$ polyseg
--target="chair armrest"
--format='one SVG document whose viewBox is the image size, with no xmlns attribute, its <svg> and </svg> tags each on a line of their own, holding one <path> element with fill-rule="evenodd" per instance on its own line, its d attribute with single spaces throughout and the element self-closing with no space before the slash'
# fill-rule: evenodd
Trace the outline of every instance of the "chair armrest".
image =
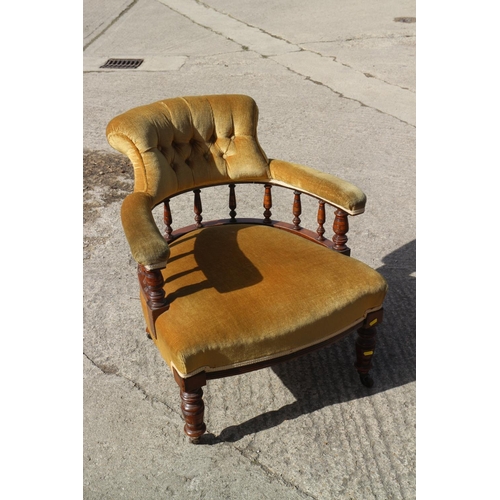
<svg viewBox="0 0 500 500">
<path fill-rule="evenodd" d="M 366 201 L 366 196 L 359 188 L 350 183 L 330 174 L 321 172 L 309 167 L 302 165 L 274 159 L 269 164 L 271 177 L 276 183 L 287 187 L 291 187 L 320 198 L 352 215 L 356 215 L 364 212 Z"/>
<path fill-rule="evenodd" d="M 142 192 L 134 192 L 126 197 L 121 208 L 121 218 L 124 231 L 132 253 L 133 258 L 140 264 L 144 265 L 148 270 L 165 267 L 170 254 L 170 249 L 167 243 L 161 234 L 154 220 L 151 210 L 153 206 L 153 199 L 149 194 Z"/>
</svg>

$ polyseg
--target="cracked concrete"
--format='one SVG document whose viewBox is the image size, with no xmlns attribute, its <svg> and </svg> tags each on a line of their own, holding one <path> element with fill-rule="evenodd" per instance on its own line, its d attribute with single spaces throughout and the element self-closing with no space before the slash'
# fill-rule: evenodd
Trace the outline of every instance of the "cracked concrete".
<svg viewBox="0 0 500 500">
<path fill-rule="evenodd" d="M 406 123 L 416 126 L 415 93 L 407 86 L 402 86 L 378 77 L 373 67 L 369 68 L 372 73 L 363 70 L 368 66 L 361 64 L 362 68 L 358 70 L 354 65 L 356 61 L 349 63 L 339 60 L 346 50 L 340 51 L 341 56 L 324 53 L 324 45 L 321 51 L 307 49 L 314 44 L 328 44 L 330 51 L 334 41 L 309 42 L 296 45 L 280 36 L 271 33 L 216 10 L 205 3 L 193 0 L 157 0 L 162 4 L 189 21 L 209 31 L 239 45 L 241 49 L 253 51 L 266 58 L 270 58 L 287 69 L 324 85 L 339 95 L 395 117 Z M 187 59 L 153 56 L 149 55 L 139 71 L 158 71 L 179 70 Z M 90 57 L 98 48 L 92 46 L 84 60 L 84 71 L 98 71 L 100 66 L 106 61 L 106 57 Z M 157 2 L 149 2 L 148 7 L 132 17 L 135 24 L 139 14 L 149 19 L 154 8 L 155 14 L 159 16 Z M 116 44 L 124 54 L 126 45 L 130 45 L 131 29 L 125 28 L 126 41 L 118 37 Z M 133 0 L 103 31 L 107 30 L 135 5 L 138 0 Z M 128 51 L 128 57 L 134 56 L 137 48 L 132 52 Z M 97 39 L 92 39 L 85 47 L 87 48 Z M 115 53 L 114 57 L 126 57 Z M 390 36 L 384 36 L 382 40 L 387 40 Z M 165 45 L 165 40 L 161 37 L 161 43 Z M 346 42 L 355 40 L 347 38 Z M 151 44 L 147 43 L 149 52 Z M 387 55 L 385 46 L 383 54 Z"/>
<path fill-rule="evenodd" d="M 415 161 L 414 78 L 415 24 L 394 22 L 394 18 L 416 15 L 413 2 L 388 0 L 382 2 L 326 0 L 297 1 L 171 0 L 84 0 L 84 162 L 93 168 L 85 168 L 84 279 L 84 496 L 85 500 L 174 498 L 286 499 L 415 498 Z M 212 93 L 247 93 L 260 105 L 259 139 L 268 156 L 306 164 L 356 183 L 368 195 L 367 213 L 352 219 L 349 234 L 354 256 L 381 272 L 390 284 L 384 324 L 380 331 L 374 370 L 376 385 L 371 391 L 361 387 L 353 367 L 352 338 L 292 362 L 242 376 L 210 381 L 205 391 L 207 438 L 204 445 L 189 446 L 183 433 L 178 388 L 155 346 L 146 338 L 136 283 L 136 270 L 120 225 L 120 198 L 132 189 L 130 165 L 110 148 L 104 135 L 108 120 L 129 108 L 169 97 Z M 259 216 L 262 212 L 261 192 L 255 185 L 239 189 L 239 216 Z M 174 227 L 193 223 L 192 198 L 173 199 Z M 98 67 L 110 57 L 144 58 L 144 64 L 136 70 L 103 70 Z M 204 218 L 214 218 L 226 209 L 226 192 L 215 188 L 213 198 L 204 198 Z M 287 220 L 290 193 L 275 191 L 273 213 Z M 316 228 L 315 207 L 303 204 L 302 224 Z"/>
<path fill-rule="evenodd" d="M 312 52 L 302 51 L 303 52 L 272 57 L 272 59 L 286 67 L 287 69 L 323 85 L 341 96 L 358 102 L 363 105 L 397 118 L 415 127 L 415 95 L 396 85 L 387 84 L 383 81 L 372 76 L 371 77 L 346 65 Z"/>
<path fill-rule="evenodd" d="M 138 0 L 112 0 L 106 2 L 102 5 L 97 6 L 94 2 L 84 2 L 84 45 L 83 50 L 85 50 L 94 42 L 111 26 L 131 8 Z"/>
<path fill-rule="evenodd" d="M 164 401 L 148 393 L 145 388 L 141 387 L 137 382 L 125 376 L 121 373 L 119 368 L 115 366 L 108 366 L 108 365 L 96 362 L 93 360 L 84 352 L 83 354 L 85 358 L 104 374 L 107 375 L 111 375 L 119 377 L 131 383 L 135 389 L 144 395 L 146 400 L 148 400 L 159 403 L 162 405 L 173 414 L 175 414 L 182 418 L 182 413 L 179 408 L 175 409 L 170 406 Z"/>
<path fill-rule="evenodd" d="M 118 498 L 135 499 L 171 498 L 175 499 L 196 498 L 238 498 L 239 491 L 253 491 L 257 498 L 278 498 L 283 497 L 295 499 L 308 498 L 284 484 L 279 477 L 261 471 L 232 446 L 222 445 L 215 456 L 211 447 L 198 446 L 197 453 L 187 461 L 183 458 L 191 446 L 182 439 L 170 438 L 171 429 L 182 422 L 166 418 L 162 408 L 151 404 L 144 404 L 144 398 L 139 392 L 129 390 L 130 383 L 117 377 L 103 379 L 89 367 L 86 371 L 87 383 L 83 394 L 88 404 L 109 409 L 92 416 L 91 423 L 86 413 L 84 425 L 88 429 L 91 424 L 92 432 L 86 433 L 84 459 L 86 472 L 84 480 L 84 498 L 114 499 Z M 137 428 L 137 423 L 145 419 L 149 423 L 144 432 Z M 218 485 L 218 489 L 207 490 L 206 484 Z M 149 431 L 149 425 L 155 425 L 154 433 Z M 140 438 L 140 447 L 132 445 Z"/>
<path fill-rule="evenodd" d="M 227 14 L 219 12 L 206 4 L 198 1 L 172 0 L 158 0 L 163 4 L 182 14 L 200 25 L 265 57 L 269 57 L 288 69 L 322 84 L 338 94 L 351 99 L 400 119 L 405 122 L 415 126 L 415 97 L 404 93 L 406 89 L 394 84 L 390 84 L 372 75 L 374 82 L 365 82 L 366 73 L 357 70 L 351 66 L 330 57 L 324 57 L 322 53 L 307 50 L 304 46 L 296 45 L 280 36 L 272 34 L 235 18 Z"/>
</svg>

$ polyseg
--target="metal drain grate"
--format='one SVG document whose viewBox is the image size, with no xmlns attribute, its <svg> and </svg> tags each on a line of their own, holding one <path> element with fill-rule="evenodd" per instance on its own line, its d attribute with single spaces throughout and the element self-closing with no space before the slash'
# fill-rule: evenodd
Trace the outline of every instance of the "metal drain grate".
<svg viewBox="0 0 500 500">
<path fill-rule="evenodd" d="M 144 60 L 142 59 L 108 59 L 104 65 L 100 66 L 100 68 L 125 69 L 134 69 L 140 66 Z"/>
<path fill-rule="evenodd" d="M 416 18 L 414 17 L 396 17 L 395 19 L 394 17 L 394 22 L 411 23 L 416 23 Z"/>
</svg>

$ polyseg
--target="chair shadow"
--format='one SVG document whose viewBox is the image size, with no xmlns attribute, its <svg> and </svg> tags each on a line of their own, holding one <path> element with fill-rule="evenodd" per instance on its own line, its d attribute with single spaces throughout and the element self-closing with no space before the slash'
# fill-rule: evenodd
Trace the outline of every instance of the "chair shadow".
<svg viewBox="0 0 500 500">
<path fill-rule="evenodd" d="M 271 368 L 297 400 L 281 408 L 261 414 L 243 423 L 224 429 L 218 437 L 207 433 L 204 440 L 205 444 L 216 444 L 222 442 L 237 442 L 245 436 L 278 426 L 285 420 L 292 420 L 328 406 L 368 396 L 410 383 L 416 380 L 416 290 L 414 273 L 416 268 L 416 244 L 414 240 L 386 256 L 383 260 L 383 266 L 377 269 L 384 277 L 390 286 L 384 304 L 384 320 L 378 330 L 376 351 L 371 372 L 375 381 L 375 386 L 369 389 L 362 385 L 354 367 L 355 353 L 354 349 L 355 333 L 330 346 L 287 362 L 276 365 Z"/>
<path fill-rule="evenodd" d="M 214 288 L 220 294 L 226 293 L 252 286 L 262 281 L 263 277 L 259 271 L 240 249 L 238 242 L 238 233 L 246 228 L 236 225 L 232 226 L 223 226 L 207 231 L 201 231 L 197 236 L 194 243 L 194 248 L 176 255 L 169 259 L 169 263 L 182 260 L 194 255 L 194 265 L 166 278 L 165 282 L 168 286 L 167 302 L 171 303 L 179 298 L 192 295 L 204 289 Z M 183 284 L 182 278 L 201 271 L 205 279 L 199 282 L 190 284 Z M 185 245 L 190 249 L 189 240 L 193 240 L 195 236 L 188 236 L 171 244 L 172 249 L 177 245 Z"/>
</svg>

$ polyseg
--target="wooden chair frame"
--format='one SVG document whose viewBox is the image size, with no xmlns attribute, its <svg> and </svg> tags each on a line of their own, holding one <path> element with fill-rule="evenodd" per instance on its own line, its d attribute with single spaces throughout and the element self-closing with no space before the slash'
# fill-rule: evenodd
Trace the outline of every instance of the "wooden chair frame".
<svg viewBox="0 0 500 500">
<path fill-rule="evenodd" d="M 215 185 L 229 185 L 229 218 L 203 222 L 201 194 L 201 189 L 194 189 L 194 204 L 195 224 L 175 230 L 172 229 L 173 218 L 170 208 L 170 198 L 163 201 L 165 231 L 163 237 L 169 243 L 190 232 L 199 228 L 229 224 L 260 224 L 274 227 L 278 230 L 284 230 L 305 238 L 339 253 L 349 256 L 351 251 L 347 245 L 347 234 L 349 227 L 347 212 L 309 193 L 293 190 L 292 222 L 288 223 L 272 219 L 272 185 L 288 188 L 271 182 L 252 182 L 252 184 L 264 184 L 263 218 L 236 218 L 236 183 L 224 183 Z M 205 432 L 203 392 L 202 387 L 207 384 L 207 380 L 221 378 L 245 373 L 267 367 L 295 358 L 335 342 L 356 330 L 358 334 L 355 343 L 356 362 L 355 367 L 363 384 L 367 387 L 373 387 L 373 380 L 369 372 L 372 366 L 372 358 L 375 350 L 376 326 L 381 323 L 383 316 L 383 308 L 367 314 L 366 318 L 348 330 L 332 338 L 299 351 L 276 358 L 226 370 L 202 372 L 187 378 L 182 378 L 173 367 L 174 378 L 180 388 L 181 408 L 185 422 L 184 431 L 192 443 L 198 443 Z M 152 331 L 146 330 L 149 338 L 156 337 L 154 326 L 156 318 L 169 309 L 164 290 L 164 282 L 161 270 L 165 268 L 148 269 L 144 266 L 138 264 L 138 275 L 141 292 L 145 298 Z M 319 225 L 315 231 L 301 227 L 302 202 L 300 197 L 305 194 L 318 199 L 317 221 Z M 333 225 L 333 236 L 331 240 L 324 238 L 326 218 L 325 204 L 336 207 Z M 188 190 L 174 195 L 186 194 Z"/>
</svg>

